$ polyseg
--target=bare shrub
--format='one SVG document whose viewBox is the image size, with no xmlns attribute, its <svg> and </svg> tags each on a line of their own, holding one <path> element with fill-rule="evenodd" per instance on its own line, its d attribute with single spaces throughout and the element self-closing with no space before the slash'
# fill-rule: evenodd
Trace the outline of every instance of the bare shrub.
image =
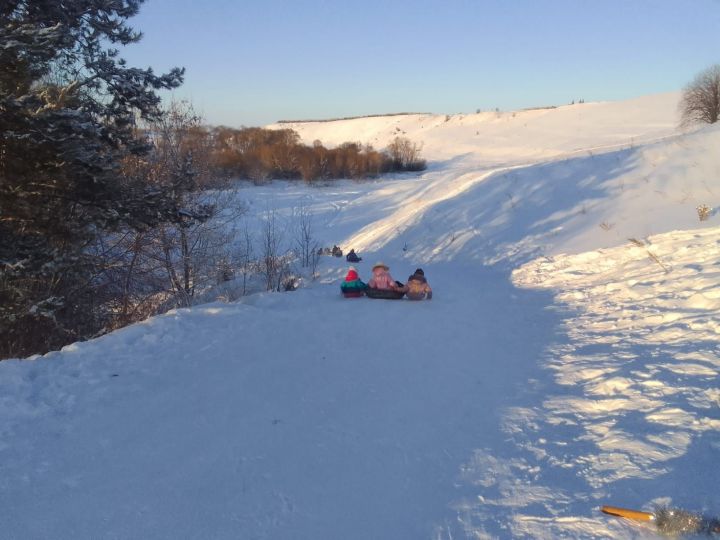
<svg viewBox="0 0 720 540">
<path fill-rule="evenodd" d="M 237 259 L 237 265 L 242 277 L 242 294 L 243 296 L 247 294 L 247 290 L 248 278 L 250 277 L 257 271 L 258 267 L 254 259 L 254 250 L 253 246 L 254 242 L 252 235 L 246 224 L 243 228 L 243 232 L 240 243 Z"/>
<path fill-rule="evenodd" d="M 707 123 L 712 124 L 718 121 L 720 114 L 720 65 L 716 64 L 703 71 L 684 89 L 680 104 L 680 109 L 683 125 L 688 125 L 696 123 Z"/>
<path fill-rule="evenodd" d="M 113 295 L 109 303 L 113 328 L 123 326 L 173 306 L 188 306 L 194 303 L 197 293 L 202 293 L 233 277 L 235 229 L 231 226 L 245 211 L 243 205 L 238 205 L 236 191 L 202 189 L 212 184 L 212 168 L 207 147 L 202 136 L 201 120 L 188 104 L 171 104 L 165 116 L 146 128 L 152 136 L 153 149 L 146 159 L 129 161 L 125 164 L 125 173 L 142 178 L 145 183 L 169 196 L 178 210 L 175 215 L 159 226 L 146 228 L 139 232 L 122 231 L 103 239 L 94 250 L 106 250 L 114 264 L 107 267 L 102 278 Z"/>
<path fill-rule="evenodd" d="M 320 245 L 314 236 L 313 214 L 306 205 L 301 205 L 293 210 L 293 217 L 295 237 L 294 239 L 301 267 L 306 268 L 311 267 L 314 258 Z"/>
<path fill-rule="evenodd" d="M 154 234 L 174 297 L 179 305 L 190 305 L 199 279 L 208 275 L 203 265 L 208 261 L 213 261 L 218 250 L 226 240 L 221 237 L 221 226 L 213 218 L 220 215 L 221 205 L 219 191 L 211 195 L 199 191 L 200 186 L 207 185 L 204 176 L 210 174 L 209 153 L 196 153 L 198 134 L 202 120 L 187 103 L 173 103 L 164 117 L 149 126 L 155 147 L 146 169 L 148 180 L 162 190 L 170 193 L 180 211 L 175 219 L 155 230 Z"/>
<path fill-rule="evenodd" d="M 711 214 L 712 208 L 704 204 L 701 205 L 700 205 L 696 208 L 698 215 L 698 217 L 701 222 L 707 220 Z"/>
<path fill-rule="evenodd" d="M 260 262 L 259 260 L 260 272 L 264 279 L 266 291 L 281 290 L 281 285 L 288 274 L 292 258 L 285 249 L 283 251 L 284 237 L 284 231 L 278 222 L 278 217 L 275 210 L 267 210 L 263 218 L 260 242 Z"/>
<path fill-rule="evenodd" d="M 424 160 L 420 159 L 420 153 L 423 146 L 415 143 L 404 137 L 397 137 L 388 145 L 387 150 L 393 165 L 394 170 L 401 170 L 414 171 L 423 170 L 426 164 Z"/>
</svg>

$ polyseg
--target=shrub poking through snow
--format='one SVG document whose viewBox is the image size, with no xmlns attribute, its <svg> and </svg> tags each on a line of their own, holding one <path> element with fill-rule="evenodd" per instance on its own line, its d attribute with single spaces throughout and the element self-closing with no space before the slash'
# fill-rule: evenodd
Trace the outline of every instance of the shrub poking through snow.
<svg viewBox="0 0 720 540">
<path fill-rule="evenodd" d="M 712 210 L 713 209 L 704 204 L 698 206 L 696 210 L 697 210 L 698 216 L 700 221 L 706 221 L 709 217 Z"/>
</svg>

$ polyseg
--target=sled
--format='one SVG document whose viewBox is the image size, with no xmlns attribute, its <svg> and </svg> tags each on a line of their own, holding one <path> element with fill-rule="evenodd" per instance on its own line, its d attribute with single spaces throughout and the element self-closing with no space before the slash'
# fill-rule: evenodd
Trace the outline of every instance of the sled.
<svg viewBox="0 0 720 540">
<path fill-rule="evenodd" d="M 408 300 L 413 301 L 422 301 L 431 300 L 432 296 L 428 297 L 428 293 L 423 293 L 420 295 L 412 295 L 408 293 L 407 292 L 406 296 Z"/>
<path fill-rule="evenodd" d="M 405 291 L 396 291 L 389 289 L 382 289 L 368 288 L 366 291 L 366 295 L 370 298 L 377 299 L 381 299 L 398 300 L 402 299 L 405 294 Z"/>
<path fill-rule="evenodd" d="M 675 508 L 659 508 L 653 513 L 611 506 L 602 506 L 601 511 L 606 514 L 639 522 L 652 522 L 656 530 L 664 535 L 675 536 L 693 534 L 715 535 L 720 533 L 720 520 L 708 518 L 698 514 Z"/>
<path fill-rule="evenodd" d="M 367 288 L 366 284 L 362 283 L 354 282 L 343 282 L 340 287 L 342 295 L 346 298 L 356 298 L 364 296 L 365 292 Z"/>
<path fill-rule="evenodd" d="M 622 517 L 636 521 L 650 521 L 654 520 L 654 515 L 651 513 L 642 511 L 634 510 L 611 506 L 602 506 L 601 511 L 606 514 L 612 515 L 618 517 Z"/>
</svg>

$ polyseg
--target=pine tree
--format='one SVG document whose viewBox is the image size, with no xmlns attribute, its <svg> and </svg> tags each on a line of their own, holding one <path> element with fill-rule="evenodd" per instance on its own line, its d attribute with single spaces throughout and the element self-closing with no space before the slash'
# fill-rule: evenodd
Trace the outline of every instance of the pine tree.
<svg viewBox="0 0 720 540">
<path fill-rule="evenodd" d="M 5 0 L 0 5 L 0 358 L 44 351 L 90 335 L 101 328 L 104 320 L 96 305 L 98 267 L 104 264 L 101 254 L 91 248 L 98 236 L 118 226 L 146 227 L 177 214 L 172 201 L 130 176 L 121 175 L 120 163 L 129 156 L 141 154 L 149 148 L 135 128 L 137 118 L 152 120 L 160 116 L 158 90 L 180 86 L 184 71 L 176 68 L 161 76 L 151 70 L 128 67 L 116 48 L 138 41 L 142 36 L 127 25 L 127 19 L 136 14 L 143 0 Z"/>
</svg>

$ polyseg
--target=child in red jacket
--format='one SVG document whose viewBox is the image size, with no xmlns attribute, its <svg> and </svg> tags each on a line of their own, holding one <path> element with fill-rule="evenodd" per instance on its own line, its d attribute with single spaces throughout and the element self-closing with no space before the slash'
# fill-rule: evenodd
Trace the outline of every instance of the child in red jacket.
<svg viewBox="0 0 720 540">
<path fill-rule="evenodd" d="M 341 284 L 341 291 L 345 297 L 351 298 L 352 297 L 361 297 L 367 288 L 367 284 L 360 280 L 359 276 L 355 267 L 351 266 L 350 267 L 344 281 Z"/>
</svg>

